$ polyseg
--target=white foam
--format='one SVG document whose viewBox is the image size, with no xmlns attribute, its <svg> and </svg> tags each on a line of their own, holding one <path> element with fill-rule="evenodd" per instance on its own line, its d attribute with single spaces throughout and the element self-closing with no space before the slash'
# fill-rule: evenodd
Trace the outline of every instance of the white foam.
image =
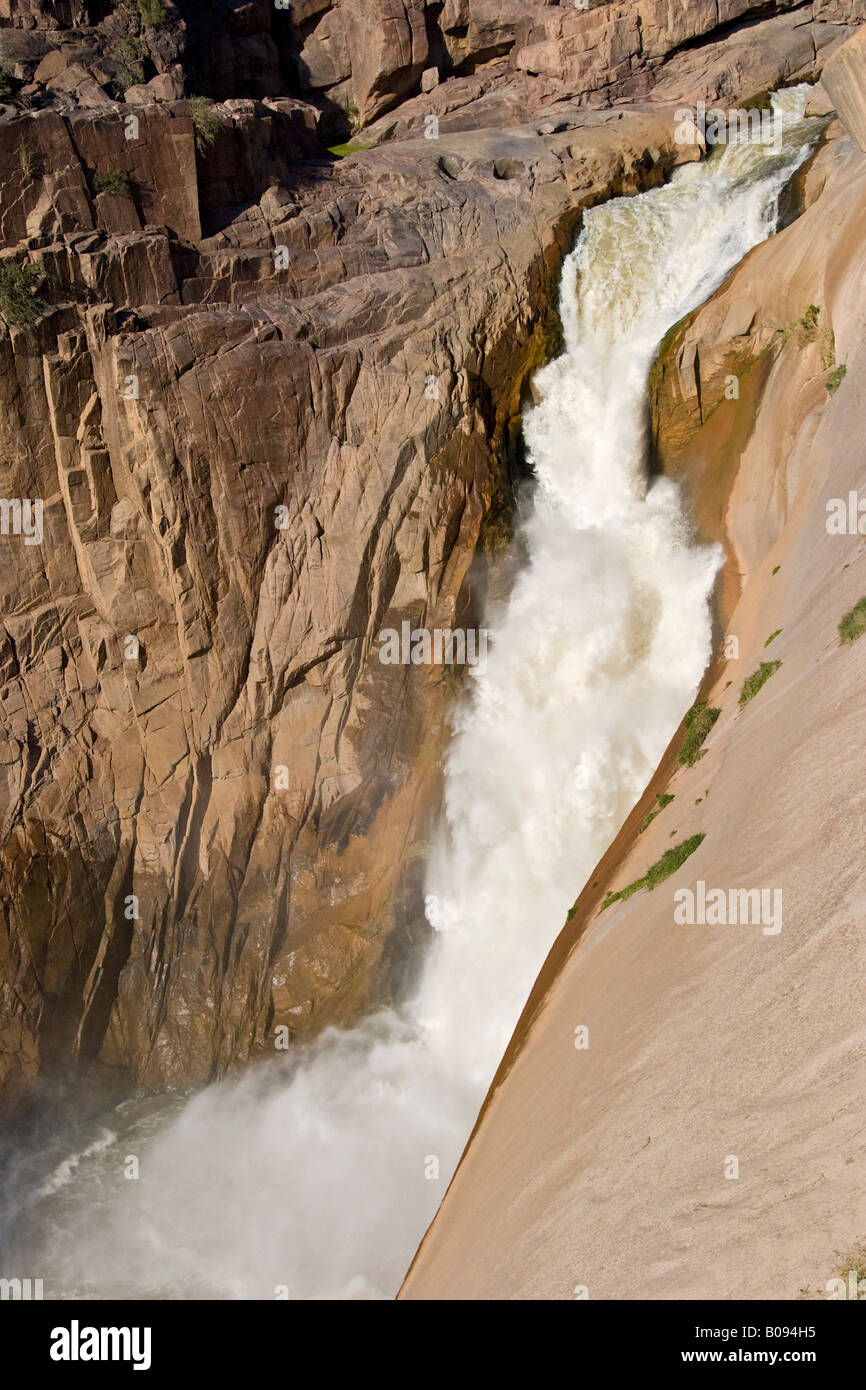
<svg viewBox="0 0 866 1390">
<path fill-rule="evenodd" d="M 716 551 L 691 544 L 675 485 L 646 479 L 646 380 L 654 348 L 667 328 L 708 294 L 751 247 L 772 231 L 777 193 L 805 152 L 804 131 L 796 126 L 784 152 L 742 146 L 679 172 L 670 186 L 589 211 L 578 245 L 563 267 L 561 302 L 567 352 L 535 378 L 539 401 L 526 422 L 526 442 L 539 482 L 525 537 L 529 559 L 494 630 L 486 673 L 475 673 L 448 752 L 443 829 L 426 884 L 436 931 L 417 993 L 400 1011 L 382 1010 L 348 1033 L 331 1031 L 292 1062 L 271 1064 L 197 1094 L 150 1139 L 142 1140 L 139 1183 L 105 1171 L 98 1195 L 99 1218 L 91 1217 L 86 1187 L 49 1254 L 56 1286 L 117 1294 L 156 1289 L 164 1296 L 273 1297 L 275 1286 L 286 1285 L 292 1298 L 393 1296 L 450 1177 L 532 982 L 576 895 L 644 786 L 696 690 L 711 650 L 708 599 L 719 558 Z M 424 1177 L 436 1156 L 439 1179 Z"/>
</svg>

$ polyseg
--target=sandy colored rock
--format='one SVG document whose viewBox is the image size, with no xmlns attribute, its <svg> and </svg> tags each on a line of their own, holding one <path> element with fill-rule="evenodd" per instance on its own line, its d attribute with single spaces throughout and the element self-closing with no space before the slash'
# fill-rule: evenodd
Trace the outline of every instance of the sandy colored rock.
<svg viewBox="0 0 866 1390">
<path fill-rule="evenodd" d="M 862 150 L 866 151 L 866 25 L 832 54 L 825 68 L 822 77 L 823 84 L 846 129 Z"/>
<path fill-rule="evenodd" d="M 178 223 L 104 235 L 124 199 L 88 198 L 86 170 L 70 161 L 68 191 L 80 193 L 81 223 L 54 243 L 49 217 L 38 252 L 58 301 L 35 334 L 14 330 L 0 345 L 9 494 L 45 498 L 45 544 L 14 553 L 4 610 L 4 771 L 5 1027 L 17 1040 L 6 1063 L 6 1095 L 20 1094 L 37 1072 L 58 1084 L 72 1064 L 116 1087 L 198 1081 L 272 1047 L 278 1027 L 294 1035 L 349 1018 L 399 980 L 406 933 L 419 918 L 425 844 L 437 802 L 445 686 L 441 669 L 383 667 L 376 658 L 378 631 L 407 619 L 436 628 L 471 624 L 484 565 L 468 579 L 485 517 L 508 504 L 510 438 L 527 372 L 546 355 L 556 274 L 583 202 L 660 179 L 681 155 L 668 111 L 623 124 L 586 123 L 582 160 L 569 155 L 574 132 L 483 131 L 317 165 L 290 190 L 279 183 L 196 249 L 176 241 Z M 118 157 L 114 124 L 76 112 L 68 117 L 80 158 L 99 168 Z M 69 162 L 65 122 L 48 112 L 23 127 Z M 419 227 L 413 188 L 435 195 L 441 215 Z M 183 107 L 154 115 L 191 141 Z M 256 118 L 255 103 L 226 103 L 231 121 Z M 453 181 L 439 165 L 448 152 L 472 177 Z M 504 159 L 520 159 L 520 180 L 496 174 Z M 274 247 L 288 247 L 287 268 L 275 270 Z M 439 401 L 424 394 L 429 374 L 438 376 Z M 642 158 L 648 144 L 661 152 L 655 168 Z"/>
<path fill-rule="evenodd" d="M 398 993 L 418 951 L 423 869 L 438 803 L 446 685 L 440 669 L 383 667 L 375 655 L 378 632 L 403 621 L 448 628 L 477 622 L 486 582 L 486 549 L 508 532 L 522 395 L 529 373 L 553 351 L 557 273 L 586 205 L 658 184 L 692 151 L 674 144 L 674 105 L 707 83 L 735 98 L 815 66 L 831 23 L 817 24 L 813 5 L 747 28 L 758 65 L 739 65 L 744 34 L 726 31 L 700 47 L 700 65 L 666 81 L 688 29 L 658 4 L 641 9 L 652 49 L 644 51 L 631 6 L 598 7 L 585 15 L 468 6 L 451 10 L 451 40 L 469 39 L 457 73 L 421 95 L 422 72 L 448 63 L 446 37 L 423 8 L 372 1 L 364 9 L 307 4 L 277 24 L 268 5 L 168 22 L 147 35 L 146 71 L 172 76 L 181 62 L 187 91 L 215 91 L 213 141 L 199 151 L 185 101 L 88 108 L 85 79 L 63 92 L 40 87 L 44 109 L 0 120 L 0 225 L 8 255 L 43 269 L 46 313 L 34 327 L 13 323 L 0 341 L 0 491 L 45 503 L 43 544 L 1 538 L 0 723 L 2 727 L 0 998 L 4 1098 L 24 1099 L 37 1081 L 53 1096 L 82 1074 L 114 1090 L 194 1083 L 273 1050 L 278 1027 L 301 1037 Z M 117 11 L 83 35 L 33 0 L 25 14 L 96 84 L 127 23 Z M 352 73 L 308 101 L 286 93 L 293 57 L 323 25 L 349 52 Z M 387 123 L 388 142 L 337 161 L 317 141 L 336 98 Z M 516 69 L 518 51 L 547 43 L 567 58 L 545 75 Z M 783 20 L 795 49 L 773 71 L 765 34 Z M 96 192 L 97 177 L 126 174 L 132 198 Z M 653 90 L 652 109 L 609 111 L 605 103 Z M 711 35 L 719 20 L 697 5 L 691 32 Z M 425 140 L 423 116 L 442 113 L 439 140 Z M 840 20 L 850 5 L 821 10 Z"/>
<path fill-rule="evenodd" d="M 736 592 L 723 631 L 739 640 L 736 659 L 715 658 L 702 693 L 721 713 L 695 767 L 677 767 L 678 733 L 648 789 L 591 879 L 540 975 L 453 1182 L 403 1287 L 405 1298 L 570 1298 L 584 1285 L 592 1299 L 796 1299 L 801 1288 L 816 1296 L 866 1226 L 866 1205 L 857 1157 L 863 1122 L 864 887 L 857 851 L 861 782 L 855 749 L 864 717 L 866 644 L 840 645 L 837 624 L 864 593 L 861 537 L 829 532 L 827 503 L 862 486 L 865 447 L 859 423 L 866 373 L 866 322 L 859 288 L 866 270 L 866 161 L 847 140 L 823 150 L 825 185 L 801 219 L 751 253 L 716 295 L 673 333 L 662 351 L 655 424 L 663 465 L 686 483 L 695 512 L 724 526 Z M 784 921 L 775 937 L 753 927 L 680 926 L 673 918 L 674 889 L 710 885 L 774 885 L 783 893 Z M 702 832 L 706 839 L 670 881 L 600 911 L 602 897 L 638 879 L 670 844 L 674 829 L 678 840 Z M 734 361 L 742 383 L 759 371 L 758 390 L 710 408 L 720 372 Z M 782 663 L 758 695 L 744 707 L 737 702 L 745 678 L 770 656 Z M 661 790 L 676 798 L 641 834 L 638 828 Z M 577 1024 L 589 1028 L 589 1049 L 575 1050 Z M 731 1155 L 740 1163 L 738 1181 L 725 1180 Z M 828 390 L 836 366 L 846 366 L 845 378 Z M 681 412 L 668 430 L 670 406 Z"/>
</svg>

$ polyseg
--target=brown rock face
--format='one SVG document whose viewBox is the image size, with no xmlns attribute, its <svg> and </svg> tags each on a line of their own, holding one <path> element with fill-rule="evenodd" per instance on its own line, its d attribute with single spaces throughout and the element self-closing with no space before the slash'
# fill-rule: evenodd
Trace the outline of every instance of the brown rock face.
<svg viewBox="0 0 866 1390">
<path fill-rule="evenodd" d="M 417 919 L 425 837 L 437 798 L 443 670 L 380 664 L 378 632 L 404 622 L 445 629 L 473 620 L 468 574 L 485 517 L 508 498 L 507 438 L 527 372 L 546 352 L 551 282 L 582 202 L 659 179 L 677 156 L 669 110 L 617 130 L 589 125 L 576 162 L 573 131 L 542 138 L 533 127 L 372 151 L 352 163 L 283 167 L 293 191 L 276 186 L 206 241 L 191 242 L 199 213 L 192 186 L 177 183 L 170 226 L 142 224 L 162 180 L 146 158 L 193 159 L 191 123 L 179 108 L 142 108 L 146 143 L 129 163 L 131 195 L 92 192 L 91 169 L 122 159 L 122 114 L 111 137 L 102 116 L 40 114 L 1 127 L 8 169 L 23 138 L 40 154 L 41 186 L 1 208 L 10 228 L 35 226 L 30 260 L 47 273 L 39 292 L 54 304 L 33 328 L 15 325 L 1 343 L 3 496 L 44 501 L 42 544 L 3 536 L 3 998 L 5 1092 L 19 1095 L 34 1076 L 75 1062 L 122 1086 L 202 1079 L 272 1044 L 278 1027 L 294 1034 L 348 1017 L 387 983 L 392 961 L 375 968 L 394 929 Z"/>
<path fill-rule="evenodd" d="M 525 21 L 470 7 L 467 34 L 458 5 L 441 29 L 465 75 L 438 84 L 380 146 L 341 163 L 325 158 L 314 136 L 318 112 L 283 89 L 258 100 L 247 89 L 196 119 L 185 101 L 87 103 L 83 82 L 24 94 L 46 108 L 0 118 L 0 297 L 8 329 L 0 341 L 0 494 L 8 503 L 0 581 L 0 1083 L 5 1099 L 23 1099 L 39 1076 L 61 1083 L 80 1066 L 115 1087 L 197 1082 L 325 1022 L 342 1022 L 393 987 L 406 934 L 420 918 L 418 891 L 438 790 L 445 684 L 441 668 L 382 666 L 377 635 L 385 628 L 471 626 L 484 591 L 483 541 L 509 513 L 512 445 L 526 375 L 550 352 L 554 278 L 586 204 L 660 182 L 688 152 L 674 143 L 673 107 L 661 101 L 641 114 L 593 112 L 595 28 L 614 14 L 533 18 L 587 44 L 574 101 L 562 102 L 564 85 L 502 70 L 500 50 Z M 353 71 L 375 110 L 415 89 L 439 50 L 422 11 L 364 10 L 382 44 L 370 46 L 358 13 L 343 33 L 375 57 Z M 313 3 L 284 12 L 243 6 L 200 57 L 213 75 L 246 44 L 265 37 L 287 55 L 316 35 L 334 8 Z M 706 47 L 699 81 L 732 96 L 755 88 L 730 56 L 734 35 Z M 144 75 L 174 73 L 186 30 L 170 5 L 165 25 L 149 35 Z M 87 58 L 80 33 L 49 28 L 50 11 L 33 3 L 25 15 L 96 82 L 105 52 Z M 811 37 L 785 75 L 814 70 L 818 40 Z M 444 111 L 439 139 L 423 139 L 423 110 Z M 47 56 L 38 43 L 20 56 L 28 79 Z M 15 521 L 41 502 L 41 539 Z M 652 50 L 683 42 L 678 28 Z M 628 50 L 621 74 L 643 60 Z"/>
</svg>

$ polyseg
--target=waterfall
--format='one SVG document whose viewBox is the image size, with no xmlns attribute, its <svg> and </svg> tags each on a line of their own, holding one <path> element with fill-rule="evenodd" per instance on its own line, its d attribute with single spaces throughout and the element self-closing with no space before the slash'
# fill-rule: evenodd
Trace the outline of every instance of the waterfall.
<svg viewBox="0 0 866 1390">
<path fill-rule="evenodd" d="M 773 232 L 778 195 L 820 128 L 802 119 L 803 93 L 777 97 L 774 110 L 785 115 L 785 138 L 779 149 L 744 140 L 678 170 L 668 186 L 591 209 L 561 277 L 564 354 L 537 374 L 524 437 L 537 481 L 523 539 L 527 560 L 492 631 L 487 670 L 473 672 L 447 754 L 442 829 L 428 872 L 427 902 L 434 935 L 415 994 L 398 1008 L 377 1010 L 351 1031 L 330 1031 L 286 1061 L 274 1061 L 180 1101 L 127 1101 L 81 1134 L 77 1152 L 57 1151 L 25 1195 L 24 1266 L 44 1276 L 46 1297 L 275 1297 L 382 1297 L 394 1294 L 443 1193 L 532 983 L 577 893 L 644 787 L 695 693 L 711 652 L 710 594 L 720 555 L 691 539 L 676 485 L 646 475 L 647 375 L 659 341 L 669 327 L 706 298 L 750 248 Z M 139 1178 L 124 1177 L 126 1157 L 138 1158 Z"/>
</svg>

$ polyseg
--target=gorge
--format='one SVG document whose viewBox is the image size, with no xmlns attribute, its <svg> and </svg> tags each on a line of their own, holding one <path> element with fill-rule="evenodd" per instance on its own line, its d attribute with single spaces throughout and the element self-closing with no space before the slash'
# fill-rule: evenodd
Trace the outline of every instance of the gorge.
<svg viewBox="0 0 866 1390">
<path fill-rule="evenodd" d="M 11 549 L 3 596 L 4 824 L 0 961 L 3 1106 L 13 1119 L 3 1202 L 4 1257 L 44 1271 L 49 1297 L 393 1297 L 437 1209 L 495 1074 L 464 1158 L 403 1290 L 409 1297 L 572 1296 L 557 1242 L 543 1272 L 494 1248 L 501 1239 L 538 1246 L 538 1212 L 483 1224 L 498 1200 L 509 1213 L 558 1170 L 555 1132 L 543 1157 L 500 1136 L 524 1133 L 528 1084 L 537 1108 L 555 1093 L 562 1056 L 535 1073 L 529 1038 L 604 892 L 628 895 L 622 864 L 706 835 L 678 789 L 675 824 L 655 807 L 687 708 L 719 678 L 718 631 L 785 520 L 785 486 L 745 464 L 780 354 L 801 348 L 815 368 L 814 411 L 849 411 L 860 380 L 839 297 L 797 280 L 811 253 L 773 264 L 774 246 L 827 215 L 835 228 L 859 186 L 858 106 L 847 73 L 857 5 L 686 7 L 687 33 L 656 3 L 490 14 L 471 5 L 410 26 L 409 61 L 374 74 L 338 7 L 289 16 L 290 38 L 253 6 L 207 48 L 196 7 L 169 6 L 141 64 L 157 74 L 118 100 L 100 21 L 76 49 L 86 5 L 52 31 L 34 0 L 31 26 L 3 29 L 36 111 L 8 108 L 0 120 L 0 219 L 17 263 L 37 267 L 40 313 L 2 338 L 3 462 L 9 495 L 44 498 L 44 545 Z M 440 668 L 379 660 L 381 632 L 476 630 L 490 629 L 488 657 L 456 696 Z M 772 98 L 775 142 L 737 140 L 711 154 L 676 139 L 681 105 L 760 106 Z M 621 904 L 598 915 L 581 955 L 615 953 L 593 988 L 597 1008 L 617 992 Z M 579 1103 L 587 1108 L 636 1065 L 607 1044 L 611 1067 Z M 768 284 L 726 300 L 762 248 Z M 442 42 L 441 85 L 423 86 L 428 44 Z M 229 53 L 248 55 L 231 80 L 268 86 L 225 96 Z M 759 873 L 705 872 L 707 882 L 766 882 Z M 769 312 L 765 299 L 790 281 L 799 298 Z M 733 417 L 721 405 L 731 378 L 743 393 Z M 568 1044 L 586 1018 L 566 1005 Z"/>
<path fill-rule="evenodd" d="M 476 674 L 446 759 L 445 835 L 425 885 L 436 933 L 417 993 L 399 1010 L 379 1010 L 351 1031 L 325 1033 L 313 1051 L 276 1073 L 277 1063 L 200 1094 L 164 1123 L 153 1109 L 137 1128 L 110 1116 L 74 1157 L 65 1156 L 24 1207 L 52 1245 L 23 1252 L 18 1262 L 48 1270 L 50 1284 L 69 1295 L 261 1297 L 284 1285 L 293 1297 L 392 1296 L 451 1174 L 521 1006 L 570 902 L 635 802 L 696 691 L 711 651 L 708 601 L 719 559 L 715 550 L 691 547 L 675 484 L 646 480 L 645 392 L 651 359 L 665 330 L 706 297 L 753 244 L 772 232 L 779 194 L 820 133 L 822 121 L 804 121 L 805 90 L 775 102 L 776 121 L 786 129 L 777 150 L 760 142 L 729 145 L 706 164 L 685 166 L 667 187 L 587 212 L 577 247 L 565 262 L 560 306 L 566 353 L 535 376 L 537 403 L 526 419 L 527 450 L 537 484 L 522 538 L 527 558 L 495 629 L 489 666 Z M 134 1151 L 142 1169 L 131 1200 L 119 1160 L 120 1149 Z"/>
</svg>

